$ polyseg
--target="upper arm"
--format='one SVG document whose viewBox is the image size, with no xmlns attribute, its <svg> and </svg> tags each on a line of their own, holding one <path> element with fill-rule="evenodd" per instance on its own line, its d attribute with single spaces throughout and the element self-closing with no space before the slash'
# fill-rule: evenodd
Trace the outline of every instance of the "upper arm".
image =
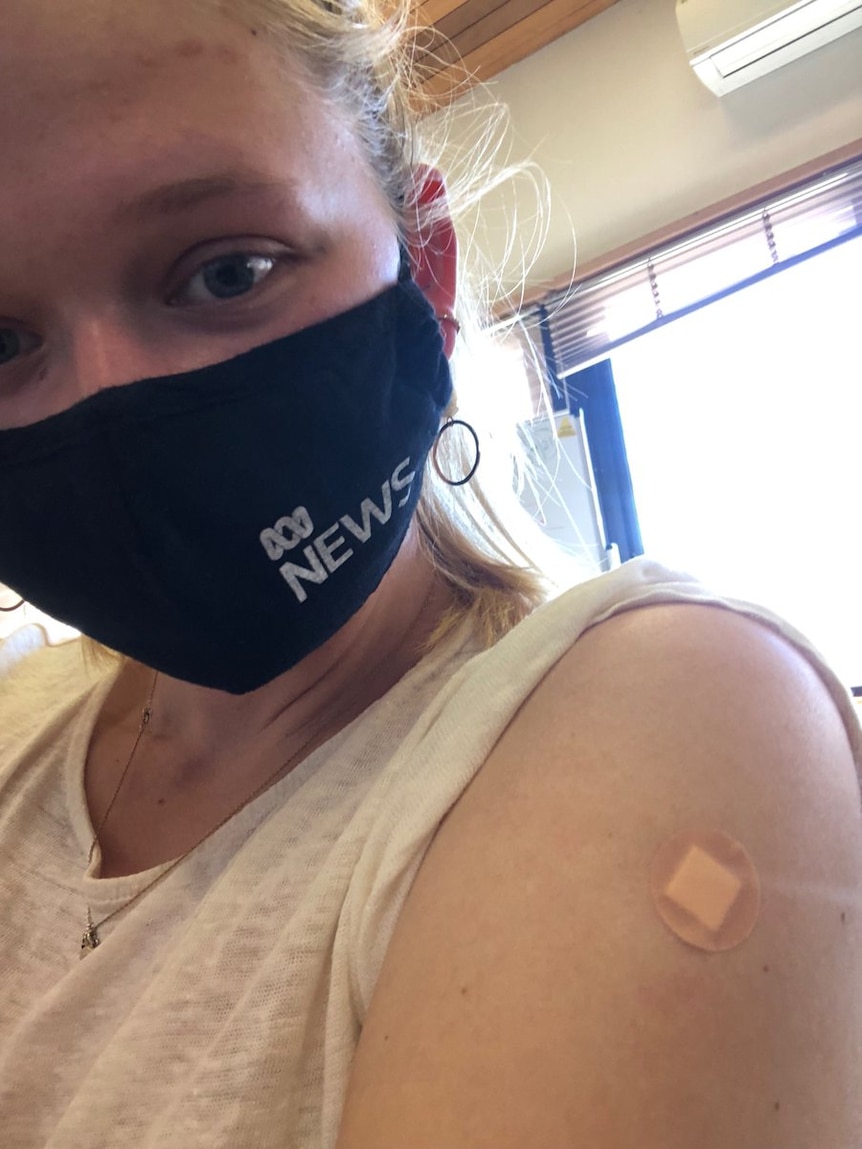
<svg viewBox="0 0 862 1149">
<path fill-rule="evenodd" d="M 688 605 L 642 609 L 616 617 L 585 635 L 531 696 L 437 833 L 409 893 L 388 950 L 357 1051 L 337 1149 L 558 1149 L 844 1149 L 862 1142 L 858 1071 L 862 1061 L 862 920 L 857 893 L 862 866 L 862 824 L 858 785 L 845 731 L 821 680 L 797 652 L 759 624 L 716 608 Z M 649 865 L 658 846 L 673 834 L 699 825 L 721 829 L 742 843 L 760 873 L 761 915 L 746 942 L 723 953 L 707 953 L 682 943 L 660 920 L 649 894 Z"/>
</svg>

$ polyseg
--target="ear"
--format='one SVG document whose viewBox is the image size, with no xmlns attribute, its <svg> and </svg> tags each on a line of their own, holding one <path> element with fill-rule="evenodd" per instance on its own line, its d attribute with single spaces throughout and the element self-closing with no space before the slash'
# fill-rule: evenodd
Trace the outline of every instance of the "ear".
<svg viewBox="0 0 862 1149">
<path fill-rule="evenodd" d="M 416 165 L 408 216 L 410 233 L 406 241 L 413 278 L 433 307 L 441 323 L 445 354 L 451 357 L 457 332 L 457 324 L 451 319 L 455 303 L 457 287 L 457 237 L 449 212 L 444 179 L 439 171 L 426 165 Z"/>
</svg>

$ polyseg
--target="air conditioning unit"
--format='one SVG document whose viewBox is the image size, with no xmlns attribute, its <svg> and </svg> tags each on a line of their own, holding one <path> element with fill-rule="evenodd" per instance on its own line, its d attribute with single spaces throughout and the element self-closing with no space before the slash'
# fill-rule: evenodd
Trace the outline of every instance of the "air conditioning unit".
<svg viewBox="0 0 862 1149">
<path fill-rule="evenodd" d="M 705 85 L 720 96 L 790 62 L 862 25 L 862 0 L 800 0 L 789 3 L 785 0 L 676 0 L 676 16 L 691 66 Z M 862 54 L 860 50 L 860 79 L 862 75 Z"/>
</svg>

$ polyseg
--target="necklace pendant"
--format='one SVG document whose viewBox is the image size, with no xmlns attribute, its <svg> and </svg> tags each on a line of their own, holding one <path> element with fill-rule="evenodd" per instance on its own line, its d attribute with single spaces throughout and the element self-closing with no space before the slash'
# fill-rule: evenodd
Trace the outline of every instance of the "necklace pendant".
<svg viewBox="0 0 862 1149">
<path fill-rule="evenodd" d="M 83 935 L 81 943 L 81 957 L 85 956 L 100 945 L 100 940 L 98 936 L 97 929 L 92 923 L 89 923 L 87 929 Z"/>
</svg>

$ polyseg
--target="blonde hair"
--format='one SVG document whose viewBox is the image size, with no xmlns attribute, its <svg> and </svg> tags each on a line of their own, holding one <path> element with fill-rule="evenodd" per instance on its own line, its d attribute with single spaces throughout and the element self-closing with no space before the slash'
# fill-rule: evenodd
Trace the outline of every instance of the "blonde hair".
<svg viewBox="0 0 862 1149">
<path fill-rule="evenodd" d="M 512 174 L 496 163 L 495 133 L 483 109 L 481 137 L 470 156 L 470 170 L 454 183 L 447 177 L 447 204 L 418 204 L 414 174 L 417 163 L 437 164 L 446 140 L 447 116 L 423 93 L 417 46 L 428 31 L 413 23 L 409 0 L 379 5 L 376 0 L 187 0 L 202 12 L 217 13 L 243 24 L 275 46 L 295 74 L 297 70 L 352 123 L 405 242 L 438 211 L 451 211 L 457 230 L 460 216 L 474 208 L 484 192 Z M 452 605 L 429 642 L 429 649 L 468 618 L 483 645 L 492 645 L 547 597 L 554 584 L 546 571 L 553 562 L 547 542 L 522 507 L 515 491 L 522 478 L 515 425 L 495 434 L 487 427 L 482 408 L 495 406 L 488 394 L 465 413 L 480 434 L 482 459 L 476 476 L 464 487 L 447 486 L 429 459 L 416 518 L 422 548 L 452 592 Z M 492 306 L 487 269 L 477 277 L 469 262 L 475 248 L 462 240 L 456 310 L 463 329 L 452 362 L 456 393 L 463 406 L 466 378 L 477 369 L 477 351 L 487 339 Z M 447 433 L 439 443 L 439 464 L 447 476 L 465 475 L 471 467 L 472 444 Z M 95 640 L 84 639 L 84 655 L 97 664 L 118 657 Z M 500 105 L 493 105 L 491 119 L 501 125 Z M 530 555 L 547 551 L 542 568 Z M 456 399 L 448 415 L 458 409 Z"/>
</svg>

